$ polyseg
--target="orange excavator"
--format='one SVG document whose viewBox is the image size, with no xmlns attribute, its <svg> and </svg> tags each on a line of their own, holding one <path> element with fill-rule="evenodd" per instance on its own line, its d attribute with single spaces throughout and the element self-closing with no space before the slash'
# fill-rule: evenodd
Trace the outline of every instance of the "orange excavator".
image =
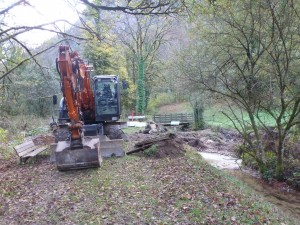
<svg viewBox="0 0 300 225">
<path fill-rule="evenodd" d="M 68 130 L 68 135 L 63 137 L 58 137 L 58 140 L 55 151 L 55 159 L 58 170 L 62 170 L 79 169 L 93 167 L 99 167 L 103 158 L 114 156 L 122 156 L 125 154 L 122 148 L 122 132 L 119 128 L 120 108 L 120 83 L 117 75 L 98 75 L 91 77 L 90 73 L 91 67 L 84 63 L 77 52 L 71 52 L 69 46 L 59 46 L 59 51 L 56 63 L 61 82 L 61 88 L 63 96 L 60 102 L 59 109 L 59 116 L 58 120 L 60 125 L 67 126 Z M 61 133 L 57 132 L 58 136 Z"/>
</svg>

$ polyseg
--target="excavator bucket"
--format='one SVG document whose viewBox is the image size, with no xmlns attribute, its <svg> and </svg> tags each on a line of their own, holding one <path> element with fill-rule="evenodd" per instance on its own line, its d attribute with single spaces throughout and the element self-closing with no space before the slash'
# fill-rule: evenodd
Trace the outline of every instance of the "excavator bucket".
<svg viewBox="0 0 300 225">
<path fill-rule="evenodd" d="M 83 143 L 83 148 L 74 149 L 70 149 L 70 141 L 62 141 L 58 142 L 55 152 L 55 157 L 56 163 L 58 170 L 63 171 L 69 170 L 89 168 L 94 167 L 98 167 L 101 165 L 102 159 L 100 152 L 100 143 L 99 138 L 91 137 L 85 137 Z"/>
<path fill-rule="evenodd" d="M 116 139 L 110 140 L 107 136 L 103 135 L 100 135 L 100 153 L 101 157 L 105 158 L 114 157 L 122 157 L 126 154 L 125 153 L 123 146 L 123 142 L 124 143 L 123 139 Z"/>
</svg>

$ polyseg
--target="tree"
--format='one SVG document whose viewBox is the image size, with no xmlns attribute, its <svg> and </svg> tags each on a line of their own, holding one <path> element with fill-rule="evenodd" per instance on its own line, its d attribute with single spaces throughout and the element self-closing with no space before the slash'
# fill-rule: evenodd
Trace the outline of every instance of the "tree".
<svg viewBox="0 0 300 225">
<path fill-rule="evenodd" d="M 46 89 L 42 89 L 53 80 L 49 81 L 49 75 L 52 65 L 55 69 L 55 55 L 52 59 L 51 67 L 47 67 L 43 62 L 40 62 L 38 58 L 45 53 L 48 52 L 62 42 L 72 40 L 70 39 L 82 40 L 86 39 L 77 34 L 79 33 L 72 34 L 72 32 L 63 32 L 57 27 L 58 23 L 67 23 L 70 25 L 67 21 L 59 20 L 47 23 L 42 23 L 34 26 L 26 25 L 15 25 L 10 20 L 10 16 L 14 13 L 14 9 L 18 7 L 32 7 L 28 1 L 20 0 L 13 3 L 0 11 L 0 66 L 0 90 L 1 94 L 0 101 L 1 108 L 0 113 L 9 114 L 19 113 L 18 108 L 23 107 L 23 103 L 29 99 L 33 99 L 33 96 L 25 94 L 26 85 L 31 88 L 31 94 L 35 93 L 37 97 L 41 97 L 46 96 Z M 59 38 L 55 41 L 47 42 L 39 47 L 33 48 L 22 40 L 22 35 L 37 30 L 58 34 Z M 45 111 L 36 109 L 42 109 L 45 101 L 40 101 L 37 99 L 30 105 L 35 106 L 42 106 L 28 111 L 23 108 L 23 112 L 34 112 L 41 115 L 45 114 Z M 32 81 L 30 84 L 29 80 L 38 78 L 39 85 L 35 85 Z M 72 25 L 73 29 L 75 27 L 80 30 L 82 30 L 81 26 Z M 32 63 L 37 65 L 33 67 Z M 37 78 L 33 78 L 35 74 Z M 19 83 L 23 81 L 23 85 Z M 45 91 L 44 95 L 41 91 Z"/>
<path fill-rule="evenodd" d="M 82 27 L 70 24 L 68 21 L 62 20 L 58 20 L 51 22 L 42 24 L 34 25 L 36 26 L 18 25 L 14 26 L 9 23 L 9 19 L 10 18 L 6 19 L 13 9 L 17 7 L 32 7 L 28 1 L 24 0 L 19 0 L 0 11 L 0 46 L 2 50 L 2 55 L 0 63 L 0 81 L 11 74 L 19 67 L 30 61 L 32 61 L 36 64 L 41 68 L 41 66 L 36 59 L 37 56 L 42 54 L 49 50 L 58 44 L 44 47 L 46 48 L 40 49 L 41 48 L 33 49 L 31 48 L 19 37 L 23 34 L 38 30 L 58 34 L 63 38 L 58 43 L 71 39 L 81 40 L 85 40 L 85 38 L 65 32 L 63 32 L 58 28 L 57 24 L 62 22 L 70 25 L 79 29 L 83 29 Z M 18 54 L 17 60 L 10 53 L 15 51 L 15 49 L 19 49 Z"/>
<path fill-rule="evenodd" d="M 137 90 L 137 96 L 136 109 L 138 113 L 144 114 L 146 106 L 146 100 L 150 93 L 150 85 L 151 75 L 154 75 L 151 69 L 153 67 L 159 48 L 163 42 L 166 35 L 169 30 L 171 25 L 170 21 L 166 17 L 162 22 L 162 18 L 159 18 L 151 16 L 126 16 L 123 24 L 123 28 L 119 34 L 121 38 L 122 43 L 128 48 L 131 54 L 129 59 L 131 62 L 133 73 L 133 81 L 136 82 Z"/>
<path fill-rule="evenodd" d="M 273 141 L 278 142 L 276 156 L 277 156 L 276 175 L 278 180 L 283 180 L 283 155 L 285 148 L 285 142 L 291 128 L 300 122 L 297 118 L 300 112 L 300 99 L 299 84 L 297 80 L 299 63 L 298 58 L 300 43 L 298 42 L 299 34 L 297 27 L 299 23 L 299 17 L 297 18 L 295 9 L 300 7 L 298 3 L 290 4 L 290 1 L 283 0 L 254 1 L 249 0 L 245 1 L 217 1 L 212 5 L 202 5 L 198 8 L 204 16 L 196 16 L 198 34 L 193 43 L 197 43 L 196 48 L 190 49 L 190 57 L 183 59 L 186 71 L 182 71 L 191 85 L 196 85 L 215 94 L 228 103 L 228 111 L 222 111 L 232 122 L 234 126 L 244 138 L 248 151 L 257 162 L 262 173 L 267 171 L 266 165 L 267 161 L 261 133 L 262 129 L 271 136 L 274 131 L 263 117 L 267 116 L 272 119 L 277 134 Z"/>
<path fill-rule="evenodd" d="M 69 34 L 58 29 L 57 23 L 62 22 L 67 23 L 72 26 L 74 26 L 63 20 L 54 21 L 49 23 L 36 25 L 37 26 L 11 26 L 6 23 L 5 16 L 11 12 L 16 7 L 31 7 L 30 3 L 25 0 L 20 0 L 13 3 L 0 11 L 1 22 L 0 29 L 0 45 L 10 46 L 8 45 L 19 46 L 26 53 L 20 61 L 15 62 L 9 67 L 5 64 L 6 60 L 2 60 L 2 64 L 0 76 L 0 80 L 2 80 L 20 66 L 29 61 L 32 60 L 38 65 L 39 65 L 35 58 L 54 46 L 51 46 L 45 49 L 33 53 L 30 48 L 18 38 L 22 34 L 36 30 L 41 30 L 58 34 L 64 37 L 64 41 L 67 39 L 74 38 L 78 40 L 85 40 L 85 38 Z M 91 2 L 87 0 L 79 0 L 84 4 L 98 12 L 103 11 L 117 11 L 129 14 L 154 15 L 179 13 L 184 6 L 184 2 L 172 1 L 173 0 L 159 1 L 124 1 L 122 5 L 116 5 L 111 3 L 101 4 L 97 1 Z M 94 35 L 99 33 L 89 27 L 89 25 L 81 18 L 82 26 L 76 26 L 79 29 L 88 31 Z"/>
</svg>

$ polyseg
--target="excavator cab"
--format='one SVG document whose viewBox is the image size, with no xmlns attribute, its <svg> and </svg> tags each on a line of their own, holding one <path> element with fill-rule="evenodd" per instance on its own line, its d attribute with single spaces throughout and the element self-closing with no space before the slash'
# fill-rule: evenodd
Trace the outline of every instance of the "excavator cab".
<svg viewBox="0 0 300 225">
<path fill-rule="evenodd" d="M 119 120 L 120 116 L 120 93 L 118 76 L 114 75 L 101 75 L 93 77 L 94 82 L 95 104 L 95 118 L 97 122 L 101 122 L 105 121 L 107 122 L 111 122 Z"/>
<path fill-rule="evenodd" d="M 100 139 L 100 150 L 102 158 L 107 158 L 112 156 L 123 157 L 125 153 L 123 149 L 122 131 L 121 131 L 117 122 L 120 118 L 121 111 L 120 110 L 120 86 L 119 79 L 117 75 L 99 75 L 93 77 L 94 82 L 95 114 L 95 121 L 102 125 L 102 131 L 99 135 Z"/>
</svg>

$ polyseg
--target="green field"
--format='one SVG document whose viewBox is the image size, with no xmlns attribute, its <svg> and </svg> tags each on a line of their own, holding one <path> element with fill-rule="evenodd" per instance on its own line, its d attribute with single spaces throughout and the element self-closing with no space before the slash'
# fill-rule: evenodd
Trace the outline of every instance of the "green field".
<svg viewBox="0 0 300 225">
<path fill-rule="evenodd" d="M 221 106 L 221 105 L 216 104 L 209 106 L 205 106 L 204 113 L 204 118 L 206 125 L 220 127 L 229 128 L 233 129 L 234 127 L 231 121 L 222 113 L 223 111 L 228 113 L 229 115 L 228 111 L 225 106 Z M 193 113 L 192 107 L 189 103 L 185 102 L 182 103 L 174 104 L 172 104 L 163 106 L 159 108 L 158 113 L 162 114 L 164 113 L 168 114 L 169 113 Z M 265 113 L 260 113 L 259 115 L 262 121 L 268 126 L 274 126 L 275 122 L 270 116 Z M 239 119 L 243 119 L 245 123 L 251 122 L 248 116 L 244 111 L 243 114 L 242 113 L 241 114 L 237 108 L 235 113 L 239 114 Z"/>
</svg>

